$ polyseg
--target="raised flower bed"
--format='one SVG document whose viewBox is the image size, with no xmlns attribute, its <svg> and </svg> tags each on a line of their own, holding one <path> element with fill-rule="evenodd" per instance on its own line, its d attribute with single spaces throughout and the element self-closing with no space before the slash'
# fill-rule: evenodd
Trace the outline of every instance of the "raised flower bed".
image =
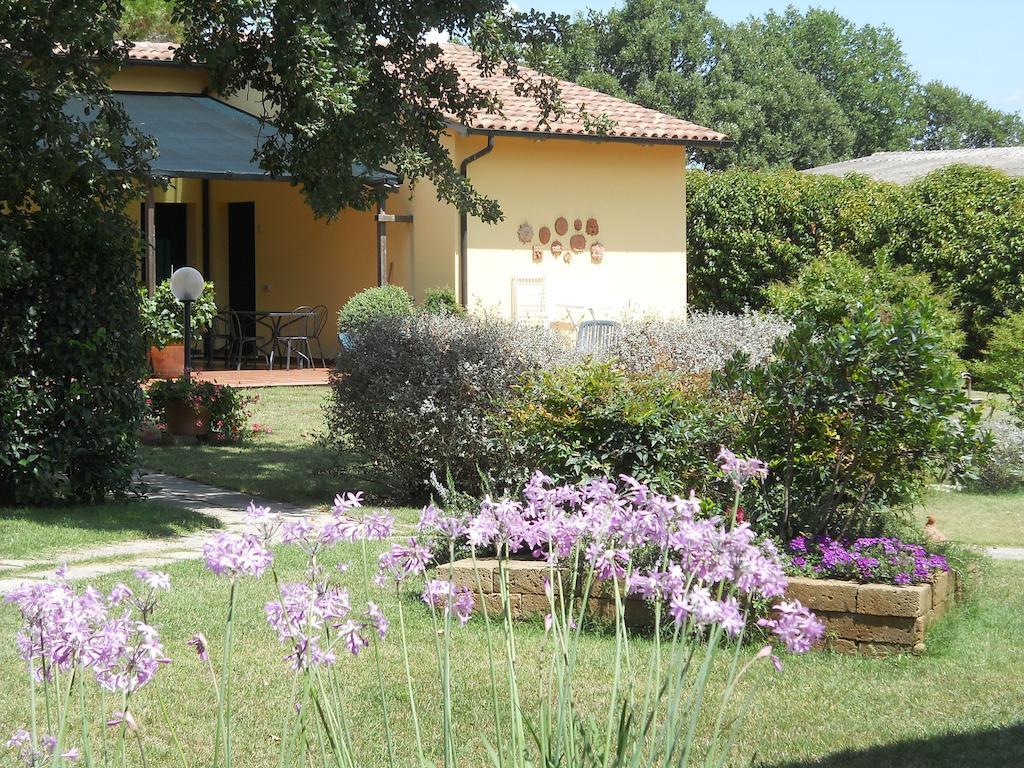
<svg viewBox="0 0 1024 768">
<path fill-rule="evenodd" d="M 943 557 L 929 553 L 923 546 L 894 539 L 873 538 L 844 542 L 823 537 L 814 539 L 795 538 L 788 548 L 795 570 L 815 575 L 789 576 L 784 601 L 796 600 L 812 610 L 826 626 L 826 636 L 818 646 L 842 653 L 878 656 L 923 651 L 926 631 L 952 605 L 956 594 L 956 578 Z M 542 617 L 550 611 L 544 585 L 551 573 L 548 564 L 541 560 L 512 560 L 505 561 L 510 607 L 513 618 Z M 489 611 L 497 615 L 501 610 L 499 567 L 496 559 L 462 559 L 438 568 L 440 575 L 478 595 L 481 590 Z M 610 583 L 596 583 L 590 594 L 586 611 L 590 616 L 609 619 L 615 616 L 615 599 Z M 622 595 L 626 624 L 637 628 L 652 625 L 652 608 L 640 598 L 627 595 L 623 587 Z"/>
<path fill-rule="evenodd" d="M 791 573 L 787 590 L 787 599 L 797 599 L 813 610 L 826 625 L 825 646 L 839 652 L 874 656 L 923 651 L 926 631 L 951 605 L 957 592 L 956 577 L 943 556 L 928 552 L 923 545 L 888 537 L 869 537 L 849 541 L 821 537 L 795 537 L 787 546 Z"/>
</svg>

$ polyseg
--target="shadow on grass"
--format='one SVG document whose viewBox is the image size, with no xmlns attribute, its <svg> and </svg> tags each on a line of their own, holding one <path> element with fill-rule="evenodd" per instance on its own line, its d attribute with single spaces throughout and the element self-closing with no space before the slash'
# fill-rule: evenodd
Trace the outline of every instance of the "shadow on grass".
<svg viewBox="0 0 1024 768">
<path fill-rule="evenodd" d="M 65 536 L 73 544 L 79 540 L 166 539 L 210 527 L 220 527 L 220 520 L 203 513 L 157 502 L 127 501 L 101 504 L 51 507 L 17 507 L 0 509 L 0 528 L 6 529 L 12 540 L 9 544 L 13 548 L 18 544 L 31 545 L 53 545 L 52 536 Z"/>
<path fill-rule="evenodd" d="M 363 491 L 371 502 L 389 501 L 393 495 L 387 485 L 379 480 L 359 457 L 351 454 L 339 454 L 323 450 L 315 445 L 297 446 L 251 442 L 238 444 L 209 444 L 189 446 L 148 446 L 142 450 L 141 463 L 146 469 L 183 477 L 208 484 L 279 501 L 303 504 L 330 504 L 338 493 Z"/>
<path fill-rule="evenodd" d="M 815 760 L 774 763 L 757 763 L 763 768 L 867 768 L 1017 768 L 1024 766 L 1024 722 L 1009 726 L 967 733 L 956 733 L 858 750 L 849 750 L 831 754 Z M 844 724 L 836 723 L 838 729 Z"/>
</svg>

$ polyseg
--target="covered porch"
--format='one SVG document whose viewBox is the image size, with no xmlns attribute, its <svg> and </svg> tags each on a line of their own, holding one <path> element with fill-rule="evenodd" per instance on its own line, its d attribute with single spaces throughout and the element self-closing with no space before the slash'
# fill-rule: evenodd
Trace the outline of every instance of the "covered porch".
<svg viewBox="0 0 1024 768">
<path fill-rule="evenodd" d="M 146 247 L 138 276 L 150 292 L 174 270 L 188 264 L 214 283 L 219 316 L 204 345 L 195 351 L 195 368 L 269 367 L 269 354 L 279 333 L 314 336 L 309 347 L 315 363 L 333 358 L 339 347 L 334 323 L 338 310 L 356 291 L 402 278 L 390 273 L 388 258 L 389 238 L 400 243 L 409 237 L 409 226 L 388 228 L 388 222 L 411 220 L 387 213 L 386 200 L 401 184 L 395 173 L 353 165 L 350 173 L 376 189 L 380 207 L 375 211 L 342 210 L 334 221 L 316 219 L 291 178 L 269 177 L 252 159 L 253 151 L 267 134 L 253 115 L 207 96 L 154 93 L 119 93 L 120 98 L 135 125 L 155 139 L 160 153 L 152 165 L 154 174 L 167 180 L 167 188 L 155 188 L 128 213 L 137 221 Z M 300 342 L 290 364 L 307 364 L 307 348 Z M 285 363 L 285 347 L 278 343 L 273 362 Z"/>
</svg>

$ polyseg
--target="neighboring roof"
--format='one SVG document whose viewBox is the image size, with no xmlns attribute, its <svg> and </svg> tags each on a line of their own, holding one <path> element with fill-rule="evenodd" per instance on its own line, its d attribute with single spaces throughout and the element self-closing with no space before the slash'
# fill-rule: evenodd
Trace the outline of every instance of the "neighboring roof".
<svg viewBox="0 0 1024 768">
<path fill-rule="evenodd" d="M 271 177 L 253 159 L 254 149 L 274 130 L 269 127 L 261 128 L 258 118 L 207 96 L 160 93 L 114 93 L 115 97 L 123 104 L 133 124 L 156 141 L 160 155 L 150 164 L 153 175 L 171 177 L 246 180 L 286 179 L 290 177 Z M 371 171 L 359 164 L 353 164 L 352 174 L 370 184 L 399 185 L 400 179 L 395 174 L 379 170 Z M 72 101 L 65 108 L 68 112 L 83 116 L 80 103 Z"/>
<path fill-rule="evenodd" d="M 863 174 L 880 181 L 905 183 L 924 176 L 937 169 L 954 164 L 962 164 L 988 167 L 1003 171 L 1012 176 L 1024 176 L 1024 146 L 1011 147 L 949 150 L 880 152 L 864 157 L 808 169 L 805 173 L 844 176 L 851 173 Z"/>
<path fill-rule="evenodd" d="M 570 110 L 583 105 L 592 116 L 607 116 L 615 123 L 606 135 L 597 135 L 578 118 L 568 117 L 540 126 L 541 112 L 531 96 L 515 94 L 515 82 L 499 73 L 485 78 L 477 67 L 478 54 L 468 47 L 452 43 L 442 44 L 444 59 L 457 68 L 464 82 L 496 93 L 502 103 L 503 115 L 484 113 L 476 115 L 466 127 L 471 131 L 517 134 L 570 136 L 584 138 L 727 146 L 733 144 L 726 135 L 683 119 L 675 117 L 566 81 L 559 81 L 562 99 Z M 172 63 L 177 46 L 171 43 L 137 42 L 129 55 L 131 59 L 146 62 Z M 523 72 L 530 77 L 543 77 L 538 72 L 524 68 Z"/>
</svg>

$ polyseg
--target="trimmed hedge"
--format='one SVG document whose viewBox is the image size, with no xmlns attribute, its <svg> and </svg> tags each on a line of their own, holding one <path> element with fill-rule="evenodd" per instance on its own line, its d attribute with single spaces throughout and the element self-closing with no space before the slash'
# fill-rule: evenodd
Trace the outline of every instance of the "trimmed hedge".
<svg viewBox="0 0 1024 768">
<path fill-rule="evenodd" d="M 928 274 L 936 286 L 953 298 L 953 309 L 963 317 L 962 328 L 966 336 L 965 357 L 977 357 L 987 342 L 991 322 L 1024 305 L 1024 181 L 984 167 L 951 166 L 902 187 L 852 175 L 842 179 L 787 171 L 775 172 L 735 169 L 717 173 L 692 172 L 688 177 L 688 243 L 690 307 L 735 313 L 746 307 L 759 310 L 768 304 L 768 285 L 789 281 L 813 258 L 840 250 L 872 265 L 880 255 Z"/>
</svg>

